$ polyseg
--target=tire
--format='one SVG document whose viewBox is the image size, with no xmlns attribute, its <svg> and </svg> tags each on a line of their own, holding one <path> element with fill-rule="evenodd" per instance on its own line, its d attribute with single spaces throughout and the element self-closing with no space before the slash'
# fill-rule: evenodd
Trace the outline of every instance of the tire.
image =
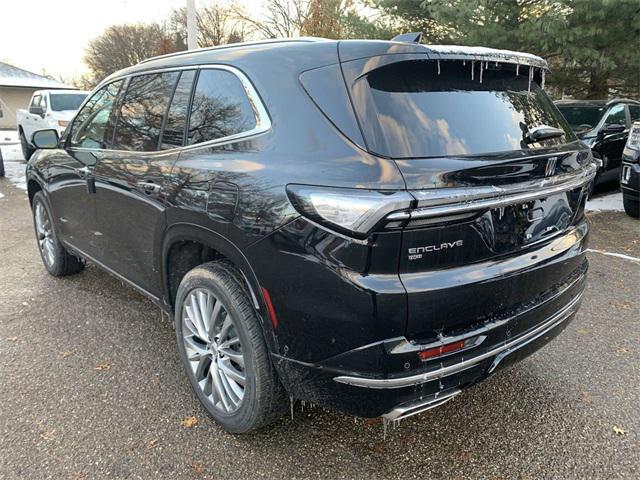
<svg viewBox="0 0 640 480">
<path fill-rule="evenodd" d="M 62 245 L 57 237 L 53 223 L 51 220 L 52 216 L 51 211 L 45 198 L 43 193 L 39 191 L 34 196 L 32 204 L 32 208 L 35 232 L 39 250 L 44 266 L 50 274 L 57 277 L 71 275 L 81 272 L 84 268 L 84 264 L 81 259 L 69 253 Z"/>
<path fill-rule="evenodd" d="M 635 200 L 629 197 L 630 196 L 623 195 L 623 204 L 626 214 L 632 217 L 636 218 L 640 218 L 640 200 Z"/>
<path fill-rule="evenodd" d="M 0 151 L 0 177 L 4 177 L 5 175 L 5 171 L 3 158 L 1 148 Z"/>
<path fill-rule="evenodd" d="M 35 151 L 36 150 L 32 147 L 30 145 L 27 141 L 24 135 L 23 131 L 20 131 L 20 140 L 22 152 L 25 161 L 28 161 L 31 157 Z"/>
<path fill-rule="evenodd" d="M 224 262 L 212 262 L 196 267 L 187 273 L 181 282 L 176 296 L 175 322 L 178 347 L 182 363 L 194 391 L 208 414 L 229 433 L 248 433 L 272 423 L 284 413 L 287 407 L 286 393 L 271 362 L 259 319 L 233 267 Z"/>
</svg>

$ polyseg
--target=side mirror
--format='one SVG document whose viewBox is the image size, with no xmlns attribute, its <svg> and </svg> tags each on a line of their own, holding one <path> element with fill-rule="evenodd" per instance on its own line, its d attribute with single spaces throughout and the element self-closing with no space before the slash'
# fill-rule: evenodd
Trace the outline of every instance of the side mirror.
<svg viewBox="0 0 640 480">
<path fill-rule="evenodd" d="M 32 139 L 32 143 L 36 148 L 41 149 L 53 149 L 57 148 L 59 139 L 57 130 L 53 129 L 47 129 L 34 132 Z"/>
<path fill-rule="evenodd" d="M 619 133 L 623 132 L 626 128 L 624 125 L 618 124 L 607 124 L 600 130 L 604 134 L 612 134 Z"/>
<path fill-rule="evenodd" d="M 34 106 L 29 108 L 29 113 L 36 115 L 43 116 L 44 116 L 44 112 L 41 106 Z"/>
</svg>

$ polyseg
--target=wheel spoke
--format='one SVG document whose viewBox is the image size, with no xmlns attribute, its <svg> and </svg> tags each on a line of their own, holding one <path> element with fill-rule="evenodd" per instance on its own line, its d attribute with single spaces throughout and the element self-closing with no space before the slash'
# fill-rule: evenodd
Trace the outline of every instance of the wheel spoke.
<svg viewBox="0 0 640 480">
<path fill-rule="evenodd" d="M 204 291 L 200 290 L 197 293 L 198 305 L 200 317 L 202 320 L 202 326 L 208 340 L 210 340 L 209 318 L 211 314 L 211 296 Z"/>
<path fill-rule="evenodd" d="M 218 348 L 218 352 L 229 358 L 242 367 L 244 367 L 244 357 L 241 352 L 234 351 L 229 348 L 224 348 L 220 346 Z"/>
<path fill-rule="evenodd" d="M 219 361 L 218 364 L 218 368 L 224 371 L 225 374 L 231 379 L 243 386 L 245 386 L 245 378 L 243 374 L 230 365 L 228 361 Z"/>
<path fill-rule="evenodd" d="M 201 317 L 197 299 L 195 295 L 191 294 L 189 299 L 191 304 L 185 307 L 188 316 L 197 331 L 198 336 L 205 342 L 209 340 L 208 336 L 204 328 Z"/>
<path fill-rule="evenodd" d="M 226 337 L 232 325 L 232 321 L 231 316 L 227 313 L 225 311 L 226 315 L 224 317 L 224 321 L 222 325 L 219 333 L 219 337 L 220 341 L 223 341 Z"/>
<path fill-rule="evenodd" d="M 205 346 L 196 341 L 195 341 L 193 337 L 185 337 L 184 341 L 187 353 L 187 358 L 191 361 L 196 361 L 205 356 L 209 355 L 209 353 Z"/>
<path fill-rule="evenodd" d="M 239 395 L 237 395 L 235 391 L 231 385 L 235 384 L 237 388 L 237 384 L 228 378 L 224 372 L 224 371 L 219 369 L 221 383 L 222 385 L 228 400 L 232 405 L 234 407 L 239 403 L 240 399 Z"/>
<path fill-rule="evenodd" d="M 230 404 L 221 382 L 219 368 L 219 364 L 216 362 L 212 362 L 212 368 L 211 376 L 212 374 L 213 383 L 216 389 L 218 395 L 224 406 L 225 411 L 230 411 Z"/>
</svg>

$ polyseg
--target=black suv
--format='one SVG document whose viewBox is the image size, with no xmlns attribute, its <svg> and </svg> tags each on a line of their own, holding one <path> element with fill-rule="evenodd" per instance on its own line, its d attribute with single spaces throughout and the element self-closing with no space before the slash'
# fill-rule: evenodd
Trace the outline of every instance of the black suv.
<svg viewBox="0 0 640 480">
<path fill-rule="evenodd" d="M 35 132 L 33 140 L 40 149 L 27 164 L 28 188 L 42 258 L 49 273 L 58 276 L 80 272 L 86 260 L 95 263 L 144 293 L 174 318 L 179 352 L 193 389 L 210 415 L 230 432 L 246 432 L 271 422 L 297 399 L 361 416 L 398 420 L 442 403 L 501 368 L 538 349 L 565 327 L 577 310 L 585 283 L 588 224 L 583 213 L 586 191 L 596 174 L 591 152 L 578 139 L 543 90 L 546 62 L 536 56 L 481 48 L 437 47 L 393 41 L 334 41 L 310 39 L 234 45 L 154 58 L 110 76 L 90 95 L 61 140 L 54 131 Z"/>
<path fill-rule="evenodd" d="M 591 148 L 594 156 L 602 161 L 602 165 L 598 171 L 596 182 L 610 180 L 616 178 L 620 171 L 622 155 L 628 136 L 631 123 L 640 119 L 640 102 L 629 99 L 615 99 L 608 101 L 578 100 L 564 100 L 555 102 L 557 106 L 579 138 Z"/>
<path fill-rule="evenodd" d="M 636 218 L 640 218 L 640 120 L 632 125 L 629 135 L 622 157 L 622 168 L 620 182 L 623 198 L 623 203 L 625 211 L 628 215 Z"/>
</svg>

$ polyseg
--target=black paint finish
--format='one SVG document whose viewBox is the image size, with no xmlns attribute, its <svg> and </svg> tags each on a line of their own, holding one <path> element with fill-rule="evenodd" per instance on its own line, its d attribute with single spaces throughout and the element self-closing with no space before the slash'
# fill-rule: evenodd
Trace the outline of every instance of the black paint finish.
<svg viewBox="0 0 640 480">
<path fill-rule="evenodd" d="M 202 257 L 229 259 L 241 273 L 263 322 L 265 337 L 281 379 L 292 396 L 360 415 L 377 416 L 406 401 L 453 386 L 468 386 L 486 377 L 489 361 L 454 376 L 417 387 L 374 391 L 333 382 L 336 373 L 378 378 L 413 374 L 438 365 L 441 360 L 422 362 L 415 353 L 393 354 L 385 346 L 389 340 L 404 338 L 417 344 L 468 332 L 504 318 L 512 319 L 490 333 L 481 347 L 487 349 L 540 323 L 580 293 L 584 285 L 588 226 L 583 215 L 584 200 L 581 189 L 530 202 L 433 223 L 379 226 L 364 239 L 351 238 L 305 218 L 291 205 L 285 189 L 288 184 L 415 192 L 420 190 L 509 184 L 576 171 L 591 160 L 588 150 L 578 142 L 483 155 L 393 159 L 369 153 L 347 87 L 359 71 L 422 55 L 419 47 L 386 42 L 344 42 L 324 41 L 288 41 L 207 50 L 152 60 L 117 73 L 105 81 L 160 70 L 193 71 L 204 65 L 233 66 L 249 78 L 268 114 L 270 129 L 230 140 L 144 152 L 112 149 L 110 128 L 104 149 L 77 148 L 64 136 L 57 149 L 37 151 L 26 168 L 30 192 L 41 188 L 49 200 L 60 237 L 69 249 L 107 268 L 148 294 L 166 311 L 173 309 L 172 286 L 177 272 L 169 271 L 168 254 L 187 243 L 203 245 Z M 420 259 L 409 260 L 410 248 L 445 244 L 458 246 L 436 249 Z M 277 329 L 268 320 L 262 289 L 268 290 L 277 316 Z M 562 330 L 561 326 L 535 344 L 536 349 Z M 179 141 L 181 130 L 172 123 L 172 142 Z M 111 114 L 108 126 L 117 125 L 118 105 Z M 550 157 L 555 158 L 553 171 L 544 170 Z M 572 280 L 571 288 L 553 297 Z"/>
</svg>

